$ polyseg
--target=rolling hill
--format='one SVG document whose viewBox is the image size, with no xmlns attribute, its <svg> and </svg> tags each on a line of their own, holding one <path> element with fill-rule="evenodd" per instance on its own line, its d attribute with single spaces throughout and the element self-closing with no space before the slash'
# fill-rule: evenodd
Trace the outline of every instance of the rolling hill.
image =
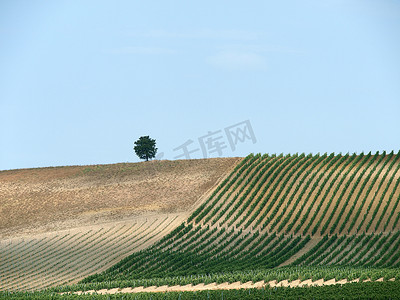
<svg viewBox="0 0 400 300">
<path fill-rule="evenodd" d="M 207 283 L 216 282 L 287 280 L 330 278 L 341 279 L 397 280 L 400 275 L 400 187 L 400 153 L 377 153 L 364 154 L 270 155 L 252 154 L 243 159 L 233 161 L 219 174 L 220 182 L 212 189 L 198 195 L 198 200 L 192 200 L 193 204 L 176 224 L 146 244 L 132 243 L 139 246 L 134 249 L 128 248 L 118 263 L 98 271 L 93 268 L 84 275 L 93 273 L 74 286 L 56 287 L 53 291 L 72 291 L 96 289 Z M 164 229 L 173 217 L 168 215 L 155 221 L 154 225 Z M 30 247 L 20 246 L 24 250 Z"/>
</svg>

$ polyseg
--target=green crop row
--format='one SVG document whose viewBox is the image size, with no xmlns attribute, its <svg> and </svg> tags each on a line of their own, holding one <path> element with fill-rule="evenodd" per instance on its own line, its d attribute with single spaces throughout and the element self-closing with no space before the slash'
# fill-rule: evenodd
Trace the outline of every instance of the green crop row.
<svg viewBox="0 0 400 300">
<path fill-rule="evenodd" d="M 129 279 L 75 284 L 75 285 L 53 287 L 47 290 L 47 292 L 64 292 L 109 289 L 117 287 L 120 288 L 145 286 L 143 287 L 169 285 L 167 286 L 194 284 L 192 285 L 203 283 L 205 284 L 226 282 L 231 283 L 239 281 L 243 283 L 250 281 L 256 282 L 264 280 L 266 282 L 287 280 L 289 281 L 310 279 L 314 281 L 322 279 L 327 280 L 334 279 L 338 281 L 343 279 L 352 280 L 359 279 L 363 280 L 368 279 L 376 280 L 382 277 L 384 280 L 395 279 L 397 282 L 400 278 L 400 269 L 396 268 L 365 268 L 343 267 L 321 266 L 303 266 L 299 267 L 286 267 L 270 269 L 255 269 L 243 271 L 226 271 L 215 273 L 201 274 L 181 276 L 165 276 L 157 278 Z"/>
</svg>

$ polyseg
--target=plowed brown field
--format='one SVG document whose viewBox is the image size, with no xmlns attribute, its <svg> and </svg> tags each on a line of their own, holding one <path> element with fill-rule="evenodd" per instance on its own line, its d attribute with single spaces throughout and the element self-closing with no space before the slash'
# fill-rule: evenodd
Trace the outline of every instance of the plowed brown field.
<svg viewBox="0 0 400 300">
<path fill-rule="evenodd" d="M 0 171 L 0 238 L 72 228 L 125 219 L 149 213 L 181 213 L 189 211 L 203 195 L 217 184 L 219 178 L 227 174 L 230 170 L 241 158 L 216 158 L 210 159 L 170 161 L 155 161 L 135 163 L 124 163 L 109 165 L 54 167 L 47 168 Z"/>
</svg>

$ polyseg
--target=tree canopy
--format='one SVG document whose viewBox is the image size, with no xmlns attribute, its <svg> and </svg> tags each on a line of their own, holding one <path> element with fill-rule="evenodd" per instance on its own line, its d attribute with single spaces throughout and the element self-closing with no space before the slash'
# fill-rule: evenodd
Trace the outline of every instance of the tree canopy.
<svg viewBox="0 0 400 300">
<path fill-rule="evenodd" d="M 141 159 L 146 159 L 147 162 L 150 158 L 154 158 L 157 152 L 156 143 L 155 139 L 152 139 L 148 136 L 143 136 L 138 139 L 138 140 L 134 142 L 134 150 L 137 156 Z"/>
</svg>

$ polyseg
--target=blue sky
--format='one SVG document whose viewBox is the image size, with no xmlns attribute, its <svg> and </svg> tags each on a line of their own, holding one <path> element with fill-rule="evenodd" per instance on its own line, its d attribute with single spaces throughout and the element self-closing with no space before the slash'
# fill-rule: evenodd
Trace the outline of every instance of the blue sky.
<svg viewBox="0 0 400 300">
<path fill-rule="evenodd" d="M 400 1 L 377 1 L 197 1 L 38 1 L 2 0 L 0 4 L 0 170 L 49 166 L 97 164 L 140 161 L 133 152 L 133 141 L 146 134 L 155 139 L 163 159 L 173 159 L 183 152 L 175 150 L 190 140 L 191 158 L 223 156 L 244 156 L 252 152 L 270 153 L 392 151 L 400 150 Z M 229 143 L 226 128 L 245 121 L 248 128 L 242 128 L 242 139 L 237 139 L 234 149 Z M 200 138 L 206 136 L 204 145 L 206 152 L 202 151 Z M 250 138 L 249 126 L 253 130 L 254 138 Z M 214 151 L 219 144 L 221 152 Z"/>
</svg>

